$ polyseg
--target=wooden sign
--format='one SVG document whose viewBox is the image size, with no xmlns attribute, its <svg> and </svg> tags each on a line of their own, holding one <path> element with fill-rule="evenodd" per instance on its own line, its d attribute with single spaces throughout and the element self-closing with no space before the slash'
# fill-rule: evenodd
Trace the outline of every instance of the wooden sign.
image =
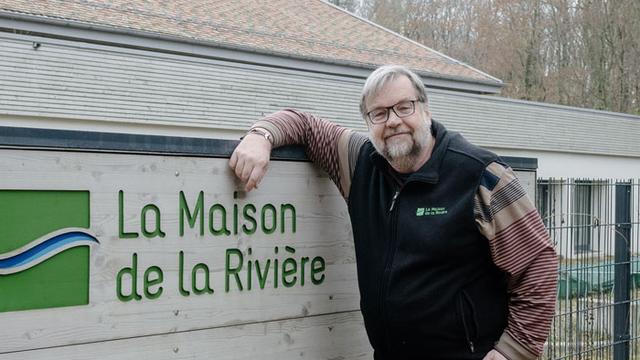
<svg viewBox="0 0 640 360">
<path fill-rule="evenodd" d="M 146 357 L 204 359 L 371 358 L 370 350 L 359 311 L 359 303 L 351 229 L 345 203 L 330 180 L 308 162 L 272 161 L 268 175 L 258 189 L 246 194 L 229 169 L 225 158 L 147 153 L 143 154 L 33 148 L 0 148 L 0 359 L 120 359 Z"/>
</svg>

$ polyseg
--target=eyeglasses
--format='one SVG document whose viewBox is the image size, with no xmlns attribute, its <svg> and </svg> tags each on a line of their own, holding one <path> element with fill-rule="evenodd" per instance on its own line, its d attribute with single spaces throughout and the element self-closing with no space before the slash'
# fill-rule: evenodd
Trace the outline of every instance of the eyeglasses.
<svg viewBox="0 0 640 360">
<path fill-rule="evenodd" d="M 388 107 L 383 107 L 375 109 L 367 113 L 367 117 L 372 124 L 381 124 L 386 122 L 389 118 L 390 110 L 392 110 L 399 118 L 403 118 L 412 115 L 415 111 L 415 102 L 418 100 L 405 100 Z"/>
</svg>

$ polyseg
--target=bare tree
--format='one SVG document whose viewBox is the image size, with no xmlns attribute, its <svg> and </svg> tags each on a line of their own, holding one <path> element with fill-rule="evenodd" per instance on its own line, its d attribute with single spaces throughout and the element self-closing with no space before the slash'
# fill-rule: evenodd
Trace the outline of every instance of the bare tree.
<svg viewBox="0 0 640 360">
<path fill-rule="evenodd" d="M 330 3 L 346 10 L 353 13 L 357 13 L 360 4 L 360 0 L 326 0 Z"/>
<path fill-rule="evenodd" d="M 362 0 L 359 7 L 362 15 L 379 24 L 455 58 L 468 63 L 506 81 L 503 95 L 516 98 L 640 114 L 640 1 L 635 0 L 367 0 Z"/>
</svg>

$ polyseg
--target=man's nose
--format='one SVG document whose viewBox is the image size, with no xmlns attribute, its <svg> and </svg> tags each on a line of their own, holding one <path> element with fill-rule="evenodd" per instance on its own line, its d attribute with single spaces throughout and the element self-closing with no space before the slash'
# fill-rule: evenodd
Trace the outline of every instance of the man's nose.
<svg viewBox="0 0 640 360">
<path fill-rule="evenodd" d="M 397 115 L 394 111 L 390 110 L 389 115 L 389 117 L 386 123 L 386 126 L 394 128 L 402 124 L 402 119 L 399 117 Z"/>
</svg>

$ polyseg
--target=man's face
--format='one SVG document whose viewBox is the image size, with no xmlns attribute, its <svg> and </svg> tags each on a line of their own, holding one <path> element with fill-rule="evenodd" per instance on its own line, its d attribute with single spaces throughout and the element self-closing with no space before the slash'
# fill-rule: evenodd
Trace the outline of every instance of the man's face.
<svg viewBox="0 0 640 360">
<path fill-rule="evenodd" d="M 415 113 L 406 117 L 400 118 L 391 110 L 389 110 L 389 119 L 383 124 L 372 124 L 367 121 L 371 140 L 376 150 L 390 162 L 401 160 L 408 157 L 414 158 L 419 156 L 427 148 L 431 123 L 431 118 L 425 104 L 415 102 Z M 417 93 L 410 80 L 405 76 L 400 76 L 395 79 L 386 83 L 380 91 L 366 102 L 366 107 L 368 112 L 378 108 L 383 108 L 392 106 L 402 101 L 417 99 Z"/>
</svg>

